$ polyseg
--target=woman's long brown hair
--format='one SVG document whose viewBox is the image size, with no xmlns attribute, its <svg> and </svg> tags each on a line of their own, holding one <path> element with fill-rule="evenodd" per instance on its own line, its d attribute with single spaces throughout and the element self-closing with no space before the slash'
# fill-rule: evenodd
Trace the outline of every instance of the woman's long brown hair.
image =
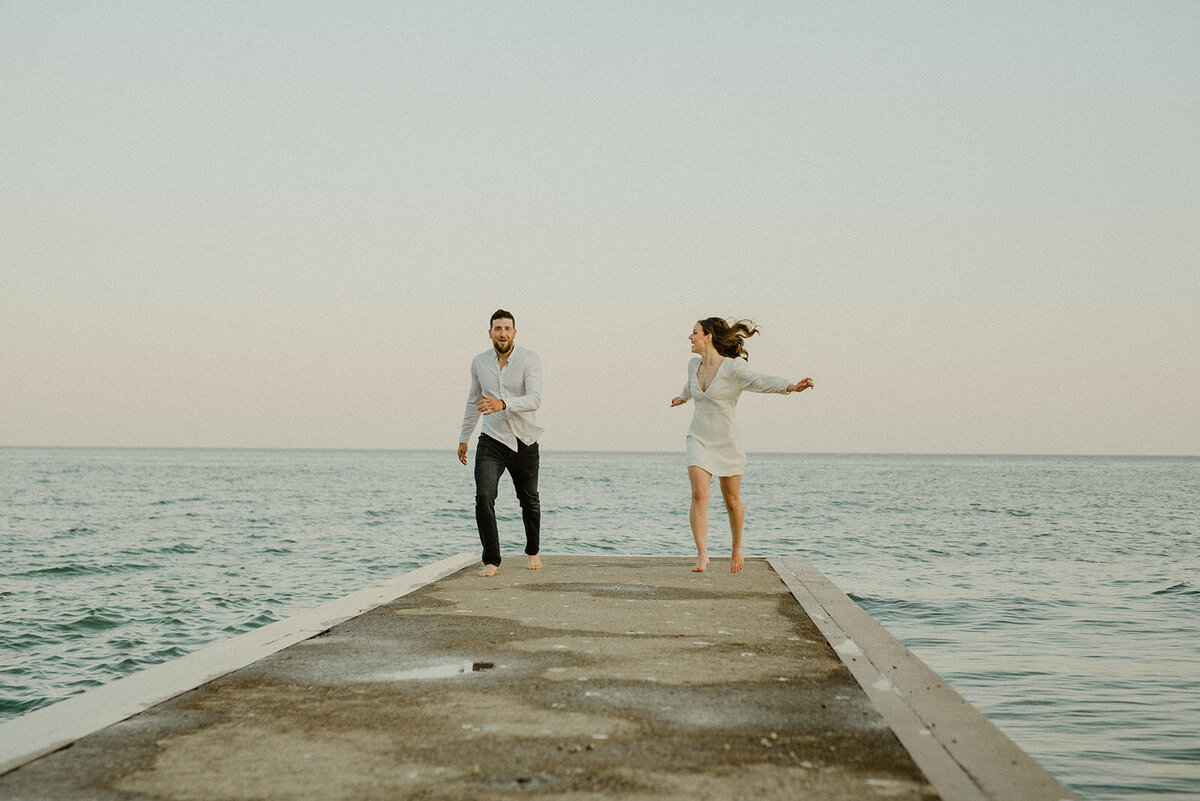
<svg viewBox="0 0 1200 801">
<path fill-rule="evenodd" d="M 721 356 L 732 358 L 739 357 L 748 361 L 749 355 L 744 346 L 744 340 L 758 333 L 760 329 L 750 320 L 737 320 L 732 323 L 723 318 L 717 317 L 710 317 L 697 321 L 704 333 L 712 336 L 712 342 L 714 347 Z"/>
</svg>

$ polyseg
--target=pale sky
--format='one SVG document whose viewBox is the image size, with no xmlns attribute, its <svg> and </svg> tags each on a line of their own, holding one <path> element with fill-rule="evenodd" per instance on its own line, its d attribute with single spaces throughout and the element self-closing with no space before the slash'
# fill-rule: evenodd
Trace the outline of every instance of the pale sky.
<svg viewBox="0 0 1200 801">
<path fill-rule="evenodd" d="M 0 445 L 455 448 L 473 355 L 487 348 L 488 316 L 499 305 L 517 314 L 518 343 L 541 353 L 545 372 L 545 449 L 681 450 L 692 407 L 667 408 L 684 381 L 690 328 L 700 316 L 752 317 L 764 332 L 749 342 L 752 368 L 817 382 L 812 393 L 744 397 L 739 412 L 749 451 L 1200 454 L 1200 2 L 859 3 L 651 2 L 78 3 L 0 0 Z"/>
</svg>

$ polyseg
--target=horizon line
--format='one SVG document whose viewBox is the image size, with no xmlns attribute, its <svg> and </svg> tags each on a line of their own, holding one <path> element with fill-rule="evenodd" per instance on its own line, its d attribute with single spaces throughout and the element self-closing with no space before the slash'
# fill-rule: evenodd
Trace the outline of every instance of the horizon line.
<svg viewBox="0 0 1200 801">
<path fill-rule="evenodd" d="M 25 445 L 0 444 L 0 449 L 29 450 L 41 449 L 54 450 L 123 450 L 289 452 L 420 453 L 454 453 L 450 448 L 379 448 L 300 446 L 211 446 L 189 445 Z M 749 451 L 751 455 L 825 456 L 932 456 L 1013 457 L 1084 457 L 1107 458 L 1200 458 L 1200 453 L 1028 452 L 946 451 L 761 451 Z M 546 448 L 552 453 L 666 455 L 682 454 L 682 450 L 586 449 L 572 449 Z"/>
</svg>

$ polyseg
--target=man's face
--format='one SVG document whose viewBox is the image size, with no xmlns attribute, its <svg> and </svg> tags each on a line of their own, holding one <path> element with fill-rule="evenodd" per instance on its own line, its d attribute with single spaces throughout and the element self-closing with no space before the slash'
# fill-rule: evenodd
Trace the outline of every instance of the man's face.
<svg viewBox="0 0 1200 801">
<path fill-rule="evenodd" d="M 513 320 L 509 318 L 498 318 L 493 320 L 489 333 L 494 348 L 498 354 L 503 355 L 511 351 L 515 337 L 515 329 Z"/>
</svg>

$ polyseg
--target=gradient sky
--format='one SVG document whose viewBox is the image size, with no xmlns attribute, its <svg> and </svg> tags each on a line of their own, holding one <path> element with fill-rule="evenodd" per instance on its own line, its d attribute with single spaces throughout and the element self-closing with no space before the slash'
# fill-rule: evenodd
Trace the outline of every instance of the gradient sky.
<svg viewBox="0 0 1200 801">
<path fill-rule="evenodd" d="M 754 368 L 817 382 L 811 394 L 744 397 L 739 411 L 750 451 L 1200 454 L 1200 2 L 857 3 L 501 2 L 54 3 L 0 1 L 0 445 L 455 448 L 472 356 L 488 347 L 487 318 L 500 305 L 517 314 L 518 342 L 542 354 L 546 449 L 681 450 L 691 410 L 667 408 L 684 381 L 692 323 L 705 315 L 753 317 L 764 331 L 749 343 Z"/>
</svg>

